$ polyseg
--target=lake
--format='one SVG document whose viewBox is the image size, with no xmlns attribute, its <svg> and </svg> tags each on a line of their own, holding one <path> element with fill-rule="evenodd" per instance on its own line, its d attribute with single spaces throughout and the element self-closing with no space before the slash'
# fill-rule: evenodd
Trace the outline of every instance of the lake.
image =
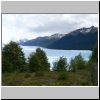
<svg viewBox="0 0 100 100">
<path fill-rule="evenodd" d="M 58 57 L 63 57 L 67 58 L 67 61 L 70 62 L 70 59 L 75 57 L 76 56 L 80 53 L 81 53 L 83 58 L 87 61 L 89 60 L 89 55 L 90 57 L 91 51 L 89 50 L 61 50 L 49 49 L 41 47 L 38 48 L 40 48 L 44 50 L 48 58 L 49 63 L 50 61 L 51 67 L 53 66 L 53 62 L 54 62 L 60 58 Z M 29 55 L 33 52 L 35 52 L 38 47 L 38 46 L 21 46 L 22 49 L 25 54 L 25 56 L 27 59 Z"/>
</svg>

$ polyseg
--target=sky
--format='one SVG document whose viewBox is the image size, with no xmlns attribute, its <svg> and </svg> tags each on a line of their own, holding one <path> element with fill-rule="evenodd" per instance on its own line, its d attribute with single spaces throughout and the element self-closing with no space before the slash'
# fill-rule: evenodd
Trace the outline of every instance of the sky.
<svg viewBox="0 0 100 100">
<path fill-rule="evenodd" d="M 5 43 L 9 43 L 12 39 L 12 41 L 17 41 L 25 39 L 29 39 L 27 40 L 33 39 L 37 37 L 44 36 L 49 36 L 56 33 L 65 34 L 67 34 L 72 31 L 76 29 L 78 29 L 84 27 L 89 27 L 94 26 L 98 27 L 98 14 L 2 14 L 2 43 L 7 44 Z"/>
</svg>

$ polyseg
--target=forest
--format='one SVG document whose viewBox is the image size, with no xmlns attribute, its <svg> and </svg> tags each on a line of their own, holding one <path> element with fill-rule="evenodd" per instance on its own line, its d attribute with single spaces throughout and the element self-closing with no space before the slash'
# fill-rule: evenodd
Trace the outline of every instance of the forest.
<svg viewBox="0 0 100 100">
<path fill-rule="evenodd" d="M 70 63 L 68 63 L 67 58 L 61 57 L 56 61 L 53 63 L 53 67 L 51 70 L 50 67 L 51 67 L 46 54 L 41 48 L 37 48 L 35 53 L 31 53 L 31 55 L 26 59 L 21 47 L 15 42 L 11 41 L 11 42 L 5 45 L 2 49 L 2 85 L 5 86 L 97 86 L 98 84 L 98 43 L 96 43 L 92 51 L 92 53 L 89 59 L 89 61 L 85 61 L 82 56 L 81 53 L 76 56 L 72 59 L 71 58 Z"/>
</svg>

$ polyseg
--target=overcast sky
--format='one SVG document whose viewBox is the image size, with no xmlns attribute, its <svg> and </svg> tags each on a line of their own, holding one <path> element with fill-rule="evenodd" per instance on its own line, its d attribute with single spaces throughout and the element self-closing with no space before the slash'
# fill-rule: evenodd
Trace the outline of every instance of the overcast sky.
<svg viewBox="0 0 100 100">
<path fill-rule="evenodd" d="M 23 39 L 33 39 L 40 36 L 49 36 L 56 33 L 66 34 L 76 29 L 84 27 L 89 27 L 93 25 L 94 26 L 98 27 L 98 15 L 96 14 L 2 14 L 2 41 L 3 43 L 7 43 L 12 40 L 15 41 L 17 41 Z"/>
</svg>

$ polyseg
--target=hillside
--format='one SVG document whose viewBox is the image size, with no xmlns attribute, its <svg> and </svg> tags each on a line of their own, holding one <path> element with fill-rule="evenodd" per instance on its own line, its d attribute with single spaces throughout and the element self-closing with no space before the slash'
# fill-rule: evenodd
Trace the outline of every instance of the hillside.
<svg viewBox="0 0 100 100">
<path fill-rule="evenodd" d="M 92 49 L 94 45 L 98 39 L 98 28 L 93 26 L 92 26 L 88 28 L 81 28 L 73 31 L 67 34 L 60 34 L 58 33 L 50 36 L 40 37 L 39 37 L 35 39 L 29 40 L 18 44 L 21 44 L 19 45 L 30 46 L 39 46 L 48 48 L 52 49 L 56 49 L 71 50 L 92 50 Z"/>
<path fill-rule="evenodd" d="M 81 50 L 92 50 L 93 48 L 93 47 L 98 39 L 98 28 L 94 27 L 89 27 L 91 28 L 84 28 L 76 30 L 70 33 L 65 35 L 65 36 L 58 40 L 48 46 L 48 48 L 57 49 L 65 49 L 70 50 L 68 49 Z"/>
<path fill-rule="evenodd" d="M 37 46 L 46 47 L 51 44 L 55 42 L 57 40 L 63 37 L 65 35 L 61 34 L 53 34 L 55 35 L 41 37 L 37 37 L 36 39 L 29 40 L 25 42 L 19 43 L 20 45 L 29 46 Z"/>
</svg>

